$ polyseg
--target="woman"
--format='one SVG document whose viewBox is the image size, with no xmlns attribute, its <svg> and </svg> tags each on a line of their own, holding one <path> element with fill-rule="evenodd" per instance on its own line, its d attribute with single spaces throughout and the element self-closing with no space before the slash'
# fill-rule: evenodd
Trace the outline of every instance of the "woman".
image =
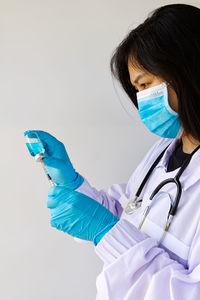
<svg viewBox="0 0 200 300">
<path fill-rule="evenodd" d="M 82 176 L 73 168 L 63 144 L 46 132 L 37 131 L 45 146 L 45 162 L 54 181 L 58 186 L 49 189 L 47 205 L 51 211 L 51 225 L 77 238 L 94 242 L 94 250 L 104 263 L 102 272 L 97 279 L 97 300 L 130 300 L 134 299 L 157 300 L 189 300 L 196 300 L 200 298 L 200 165 L 200 25 L 200 9 L 193 6 L 182 4 L 164 5 L 157 9 L 140 25 L 129 33 L 117 48 L 111 60 L 111 69 L 138 110 L 141 119 L 150 131 L 161 137 L 149 150 L 130 178 L 127 184 L 113 184 L 108 191 L 102 190 L 98 191 Z M 165 185 L 157 189 L 157 193 L 151 197 L 154 190 L 164 180 L 177 176 L 175 182 L 165 181 Z M 157 162 L 140 191 L 138 189 L 155 160 Z M 135 194 L 139 195 L 138 201 L 133 202 Z M 31 136 L 31 130 L 24 133 Z"/>
</svg>

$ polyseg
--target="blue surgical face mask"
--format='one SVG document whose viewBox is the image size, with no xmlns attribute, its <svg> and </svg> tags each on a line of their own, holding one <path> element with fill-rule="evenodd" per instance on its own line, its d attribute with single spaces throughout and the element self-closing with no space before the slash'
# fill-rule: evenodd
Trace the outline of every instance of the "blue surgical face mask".
<svg viewBox="0 0 200 300">
<path fill-rule="evenodd" d="M 180 131 L 183 131 L 178 114 L 171 108 L 168 102 L 168 94 L 167 85 L 170 84 L 164 82 L 160 84 L 138 92 L 136 93 L 137 97 L 139 112 L 141 119 L 148 129 L 152 132 L 159 136 L 166 138 L 175 138 Z"/>
</svg>

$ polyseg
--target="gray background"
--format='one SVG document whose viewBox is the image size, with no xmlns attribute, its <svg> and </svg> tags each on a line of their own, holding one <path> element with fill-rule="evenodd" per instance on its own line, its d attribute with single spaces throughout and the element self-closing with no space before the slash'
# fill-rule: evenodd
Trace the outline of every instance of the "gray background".
<svg viewBox="0 0 200 300">
<path fill-rule="evenodd" d="M 49 211 L 46 207 L 47 193 L 49 185 L 41 167 L 29 154 L 24 142 L 23 131 L 30 129 L 44 130 L 54 135 L 64 143 L 74 167 L 97 189 L 107 189 L 112 183 L 125 183 L 152 144 L 159 138 L 148 131 L 141 121 L 136 110 L 117 82 L 112 79 L 109 68 L 110 57 L 114 49 L 130 30 L 135 27 L 146 18 L 148 13 L 155 8 L 175 1 L 128 1 L 104 0 L 98 1 L 36 0 L 32 1 L 18 0 L 0 0 L 0 97 L 1 101 L 0 118 L 1 153 L 0 166 L 1 194 L 0 225 L 0 300 L 67 300 L 94 300 L 96 293 L 96 277 L 101 271 L 103 264 L 91 244 L 79 244 L 70 236 L 51 227 L 49 223 Z M 176 1 L 176 3 L 189 3 L 198 6 L 200 1 Z"/>
</svg>

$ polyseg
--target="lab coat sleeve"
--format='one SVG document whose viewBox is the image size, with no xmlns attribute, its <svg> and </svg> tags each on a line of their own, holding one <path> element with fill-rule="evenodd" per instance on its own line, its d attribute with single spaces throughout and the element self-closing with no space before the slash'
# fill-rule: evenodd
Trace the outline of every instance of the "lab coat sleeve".
<svg viewBox="0 0 200 300">
<path fill-rule="evenodd" d="M 188 259 L 188 269 L 181 264 L 170 258 L 169 254 L 162 248 L 158 246 L 157 241 L 147 235 L 139 230 L 131 223 L 122 218 L 100 241 L 95 248 L 97 255 L 103 260 L 104 264 L 103 270 L 97 278 L 97 296 L 96 300 L 123 300 L 129 300 L 133 299 L 142 300 L 187 300 L 189 299 L 196 300 L 200 299 L 200 225 L 198 225 L 196 231 L 191 247 L 190 253 Z"/>
<path fill-rule="evenodd" d="M 75 190 L 86 195 L 92 198 L 100 203 L 113 213 L 116 217 L 120 218 L 122 212 L 122 208 L 120 203 L 119 200 L 121 196 L 126 194 L 126 185 L 125 183 L 119 184 L 114 184 L 110 186 L 108 190 L 103 189 L 99 190 L 98 190 L 90 185 L 90 184 L 86 178 L 84 178 L 84 181 L 81 186 L 77 189 Z"/>
</svg>

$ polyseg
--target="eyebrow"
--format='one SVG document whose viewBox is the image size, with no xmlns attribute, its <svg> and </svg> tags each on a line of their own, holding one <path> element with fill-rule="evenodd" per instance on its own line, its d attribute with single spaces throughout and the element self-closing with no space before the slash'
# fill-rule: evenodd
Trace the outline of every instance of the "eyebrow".
<svg viewBox="0 0 200 300">
<path fill-rule="evenodd" d="M 146 75 L 146 73 L 144 72 L 138 75 L 133 83 L 138 83 L 138 80 Z"/>
</svg>

